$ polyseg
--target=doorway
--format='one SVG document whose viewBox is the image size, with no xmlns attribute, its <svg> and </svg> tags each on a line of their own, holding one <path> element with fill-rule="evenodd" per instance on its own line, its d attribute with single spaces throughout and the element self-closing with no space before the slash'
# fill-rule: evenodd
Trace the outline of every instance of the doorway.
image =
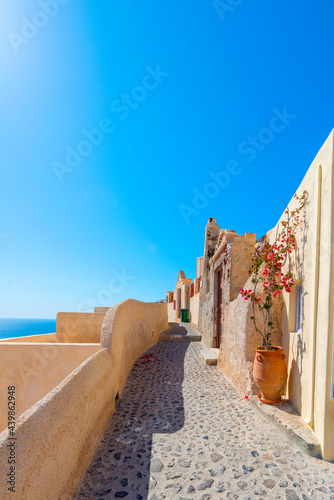
<svg viewBox="0 0 334 500">
<path fill-rule="evenodd" d="M 214 337 L 214 343 L 213 347 L 220 348 L 220 346 L 222 335 L 222 330 L 223 312 L 222 307 L 223 309 L 223 270 L 221 267 L 216 274 L 216 284 L 217 282 L 216 291 L 216 319 L 214 327 L 215 328 Z"/>
<path fill-rule="evenodd" d="M 181 315 L 180 316 L 181 302 L 181 289 L 179 289 L 181 288 L 177 289 L 177 318 L 179 319 Z"/>
</svg>

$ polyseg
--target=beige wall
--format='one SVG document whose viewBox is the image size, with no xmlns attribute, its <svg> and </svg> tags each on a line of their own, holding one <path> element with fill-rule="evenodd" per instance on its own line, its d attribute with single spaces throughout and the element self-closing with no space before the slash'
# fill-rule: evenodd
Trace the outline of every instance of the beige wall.
<svg viewBox="0 0 334 500">
<path fill-rule="evenodd" d="M 219 358 L 219 367 L 228 377 L 242 395 L 251 394 L 258 394 L 259 390 L 256 385 L 253 378 L 253 368 L 256 346 L 260 346 L 262 341 L 262 337 L 255 329 L 250 317 L 253 313 L 250 301 L 245 301 L 239 293 L 238 297 L 230 302 L 224 307 L 224 319 L 222 341 Z M 273 333 L 272 339 L 274 345 L 281 345 L 282 337 L 281 331 L 282 315 L 282 304 L 277 301 L 272 309 Z M 262 325 L 262 319 L 259 312 L 255 310 L 255 316 L 259 324 Z M 252 288 L 251 276 L 243 286 L 248 289 Z"/>
<path fill-rule="evenodd" d="M 305 189 L 308 194 L 304 213 L 299 216 L 305 221 L 299 228 L 296 236 L 297 244 L 296 252 L 291 255 L 291 267 L 296 284 L 302 281 L 303 291 L 302 327 L 300 332 L 295 332 L 296 287 L 294 286 L 290 294 L 284 293 L 282 304 L 282 323 L 280 317 L 280 309 L 277 305 L 275 316 L 277 325 L 282 324 L 282 343 L 288 358 L 288 376 L 287 391 L 289 398 L 315 433 L 322 447 L 323 455 L 326 460 L 334 460 L 334 401 L 331 397 L 333 342 L 334 288 L 334 161 L 334 131 L 330 135 L 312 163 L 297 191 L 300 196 Z M 251 375 L 254 346 L 259 343 L 249 320 L 249 304 L 239 296 L 228 304 L 224 311 L 223 350 L 221 348 L 219 366 L 231 379 L 242 393 L 248 391 L 256 391 Z M 277 226 L 267 233 L 272 242 L 275 238 Z M 288 204 L 291 211 L 299 203 L 293 198 Z M 277 335 L 275 343 L 280 342 L 278 330 Z M 246 288 L 252 287 L 249 279 Z M 281 219 L 287 219 L 283 212 Z"/>
<path fill-rule="evenodd" d="M 292 264 L 296 280 L 302 280 L 303 290 L 303 315 L 301 332 L 295 333 L 294 322 L 291 318 L 294 314 L 295 300 L 294 294 L 284 294 L 285 306 L 285 320 L 283 324 L 283 344 L 288 352 L 288 396 L 306 421 L 314 430 L 322 446 L 324 458 L 328 460 L 334 460 L 334 401 L 330 399 L 332 366 L 333 337 L 334 287 L 334 261 L 333 257 L 334 241 L 334 210 L 333 189 L 334 185 L 333 170 L 333 139 L 334 135 L 333 130 L 307 172 L 298 190 L 299 195 L 305 190 L 309 193 L 304 213 L 305 221 L 297 235 L 297 251 Z M 290 208 L 296 206 L 293 199 L 289 204 Z M 273 238 L 276 231 L 272 231 L 271 238 Z"/>
<path fill-rule="evenodd" d="M 56 340 L 56 333 L 48 333 L 50 334 L 32 335 L 34 336 L 19 337 L 4 339 L 0 340 L 0 342 L 21 342 L 19 343 L 25 342 L 29 343 L 33 342 L 54 343 Z"/>
<path fill-rule="evenodd" d="M 102 330 L 102 350 L 96 353 L 77 368 L 58 386 L 18 419 L 17 424 L 16 436 L 20 445 L 19 462 L 17 468 L 17 498 L 28 500 L 44 500 L 47 491 L 48 500 L 71 499 L 94 453 L 106 424 L 115 407 L 114 401 L 117 393 L 121 394 L 129 372 L 135 359 L 158 340 L 160 333 L 167 328 L 167 304 L 148 304 L 130 300 L 112 307 L 106 315 Z M 0 434 L 0 463 L 6 463 L 7 457 L 6 446 L 7 430 Z M 6 477 L 3 473 L 0 477 L 0 492 L 6 492 Z"/>
<path fill-rule="evenodd" d="M 82 364 L 58 386 L 18 419 L 15 436 L 17 440 L 16 491 L 13 498 L 28 500 L 70 500 L 95 450 L 107 422 L 115 407 L 116 380 L 113 376 L 113 364 L 115 360 L 108 349 L 102 349 Z M 5 430 L 0 436 L 0 463 L 7 464 L 7 433 Z M 0 498 L 9 498 L 5 474 L 0 474 Z"/>
<path fill-rule="evenodd" d="M 199 300 L 200 294 L 198 293 L 192 297 L 190 297 L 190 321 L 196 325 L 198 326 L 199 316 Z M 172 303 L 168 303 L 168 322 L 177 322 L 178 318 L 177 317 L 177 312 L 176 308 L 174 311 L 174 306 L 173 301 Z"/>
<path fill-rule="evenodd" d="M 106 314 L 107 312 L 110 308 L 111 307 L 95 307 L 94 310 L 95 313 L 99 313 Z"/>
<path fill-rule="evenodd" d="M 0 350 L 0 432 L 7 427 L 7 386 L 16 386 L 16 418 L 21 415 L 60 383 L 76 368 L 85 360 L 100 349 L 100 344 L 77 345 L 63 344 L 17 343 L 1 343 Z"/>
<path fill-rule="evenodd" d="M 241 288 L 244 286 L 245 278 L 249 276 L 249 270 L 252 264 L 252 258 L 255 250 L 256 236 L 254 233 L 246 233 L 244 236 L 240 235 L 236 236 L 232 241 L 231 254 L 231 269 L 229 293 L 229 300 L 233 300 L 239 296 Z"/>
<path fill-rule="evenodd" d="M 159 340 L 160 333 L 168 328 L 167 307 L 166 303 L 159 304 L 151 303 L 145 303 L 129 299 L 110 309 L 106 315 L 102 326 L 101 335 L 101 348 L 107 348 L 111 347 L 112 351 L 116 351 L 118 363 L 114 368 L 114 374 L 118 381 L 118 386 L 119 394 L 121 394 L 129 372 L 135 359 Z"/>
<path fill-rule="evenodd" d="M 104 313 L 65 313 L 61 312 L 57 314 L 56 325 L 56 341 L 60 343 L 100 343 L 100 339 L 101 329 L 104 318 Z"/>
<path fill-rule="evenodd" d="M 197 294 L 190 298 L 190 321 L 196 325 L 198 326 L 199 322 L 199 301 L 200 295 L 198 292 Z"/>
<path fill-rule="evenodd" d="M 174 311 L 174 304 L 173 302 L 168 304 L 168 322 L 176 322 L 177 320 L 177 312 L 176 308 Z M 175 298 L 175 295 L 174 296 Z"/>
</svg>

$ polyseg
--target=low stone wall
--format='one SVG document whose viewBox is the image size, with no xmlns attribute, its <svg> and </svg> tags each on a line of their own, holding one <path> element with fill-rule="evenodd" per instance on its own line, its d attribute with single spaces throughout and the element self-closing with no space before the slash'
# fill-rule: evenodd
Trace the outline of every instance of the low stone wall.
<svg viewBox="0 0 334 500">
<path fill-rule="evenodd" d="M 334 318 L 334 188 L 334 129 L 329 136 L 313 161 L 297 191 L 300 196 L 305 189 L 307 193 L 306 204 L 300 218 L 304 220 L 296 234 L 296 252 L 292 253 L 292 269 L 294 278 L 302 283 L 302 299 L 301 304 L 302 318 L 300 331 L 296 332 L 294 320 L 296 309 L 296 297 L 292 288 L 291 294 L 283 293 L 286 319 L 283 323 L 283 344 L 288 352 L 288 395 L 291 402 L 300 412 L 305 421 L 314 431 L 321 445 L 324 459 L 334 461 L 334 391 L 333 368 L 334 346 L 333 340 Z M 288 204 L 291 211 L 296 206 L 296 202 L 293 198 Z M 269 234 L 272 242 L 276 233 L 276 227 Z M 283 212 L 281 219 L 286 217 Z"/>
<path fill-rule="evenodd" d="M 100 344 L 67 344 L 23 343 L 17 342 L 13 343 L 1 343 L 0 348 L 0 432 L 7 428 L 7 388 L 15 385 L 16 419 L 59 384 L 76 368 L 84 361 L 100 349 Z"/>
<path fill-rule="evenodd" d="M 122 392 L 129 372 L 136 357 L 154 344 L 168 324 L 166 304 L 146 304 L 131 299 L 113 307 L 106 314 L 102 329 L 101 351 L 97 352 L 77 368 L 58 386 L 18 419 L 15 436 L 19 445 L 19 451 L 16 472 L 16 496 L 28 500 L 44 500 L 47 493 L 48 500 L 70 500 L 95 451 L 107 422 L 115 407 L 115 397 Z M 8 434 L 5 430 L 0 436 L 0 464 L 7 465 L 7 454 Z M 6 474 L 0 476 L 0 491 L 6 493 L 8 486 L 6 482 Z"/>
<path fill-rule="evenodd" d="M 100 343 L 101 329 L 105 314 L 101 313 L 67 313 L 61 312 L 57 314 L 56 325 L 56 342 L 61 343 Z"/>
<path fill-rule="evenodd" d="M 4 339 L 0 339 L 0 343 L 5 342 L 9 343 L 7 342 L 14 343 L 12 342 L 28 343 L 32 343 L 34 342 L 39 343 L 43 342 L 44 343 L 55 343 L 56 341 L 56 333 L 50 333 L 48 334 L 44 334 L 29 336 L 23 337 L 19 337 Z"/>
<path fill-rule="evenodd" d="M 103 324 L 101 334 L 101 348 L 111 348 L 113 352 L 117 353 L 117 363 L 114 368 L 114 375 L 118 380 L 118 390 L 121 395 L 129 372 L 135 359 L 157 342 L 161 333 L 168 328 L 167 308 L 167 304 L 144 303 L 131 299 L 129 299 L 110 309 L 106 315 Z"/>
<path fill-rule="evenodd" d="M 94 309 L 94 313 L 102 314 L 106 314 L 110 308 L 111 307 L 95 307 Z"/>
</svg>

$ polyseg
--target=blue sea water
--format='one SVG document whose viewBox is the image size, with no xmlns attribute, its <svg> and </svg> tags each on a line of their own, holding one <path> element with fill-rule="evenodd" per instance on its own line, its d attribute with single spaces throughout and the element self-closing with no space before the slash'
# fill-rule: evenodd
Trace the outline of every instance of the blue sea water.
<svg viewBox="0 0 334 500">
<path fill-rule="evenodd" d="M 37 335 L 56 332 L 56 320 L 48 319 L 38 319 L 6 318 L 0 318 L 0 339 Z"/>
</svg>

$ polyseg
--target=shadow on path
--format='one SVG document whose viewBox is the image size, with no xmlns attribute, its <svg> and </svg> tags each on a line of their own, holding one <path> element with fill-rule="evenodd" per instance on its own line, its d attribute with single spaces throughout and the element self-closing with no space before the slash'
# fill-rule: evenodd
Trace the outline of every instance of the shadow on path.
<svg viewBox="0 0 334 500">
<path fill-rule="evenodd" d="M 195 328 L 192 323 L 179 323 L 173 322 L 175 323 L 169 323 L 169 328 L 162 333 L 166 334 L 170 334 L 181 335 L 185 336 L 190 334 L 188 333 L 197 333 L 196 329 Z"/>
<path fill-rule="evenodd" d="M 119 403 L 115 412 L 108 423 L 101 441 L 73 499 L 94 498 L 104 499 L 125 498 L 129 500 L 146 500 L 148 496 L 150 473 L 159 472 L 163 465 L 158 458 L 151 461 L 152 438 L 153 434 L 173 433 L 181 429 L 184 424 L 184 408 L 182 390 L 182 384 L 184 376 L 184 362 L 185 354 L 189 346 L 189 342 L 172 342 L 160 341 L 142 356 L 152 354 L 151 356 L 136 361 L 129 375 Z M 159 445 L 164 450 L 163 439 Z M 165 451 L 170 451 L 168 446 Z"/>
</svg>

